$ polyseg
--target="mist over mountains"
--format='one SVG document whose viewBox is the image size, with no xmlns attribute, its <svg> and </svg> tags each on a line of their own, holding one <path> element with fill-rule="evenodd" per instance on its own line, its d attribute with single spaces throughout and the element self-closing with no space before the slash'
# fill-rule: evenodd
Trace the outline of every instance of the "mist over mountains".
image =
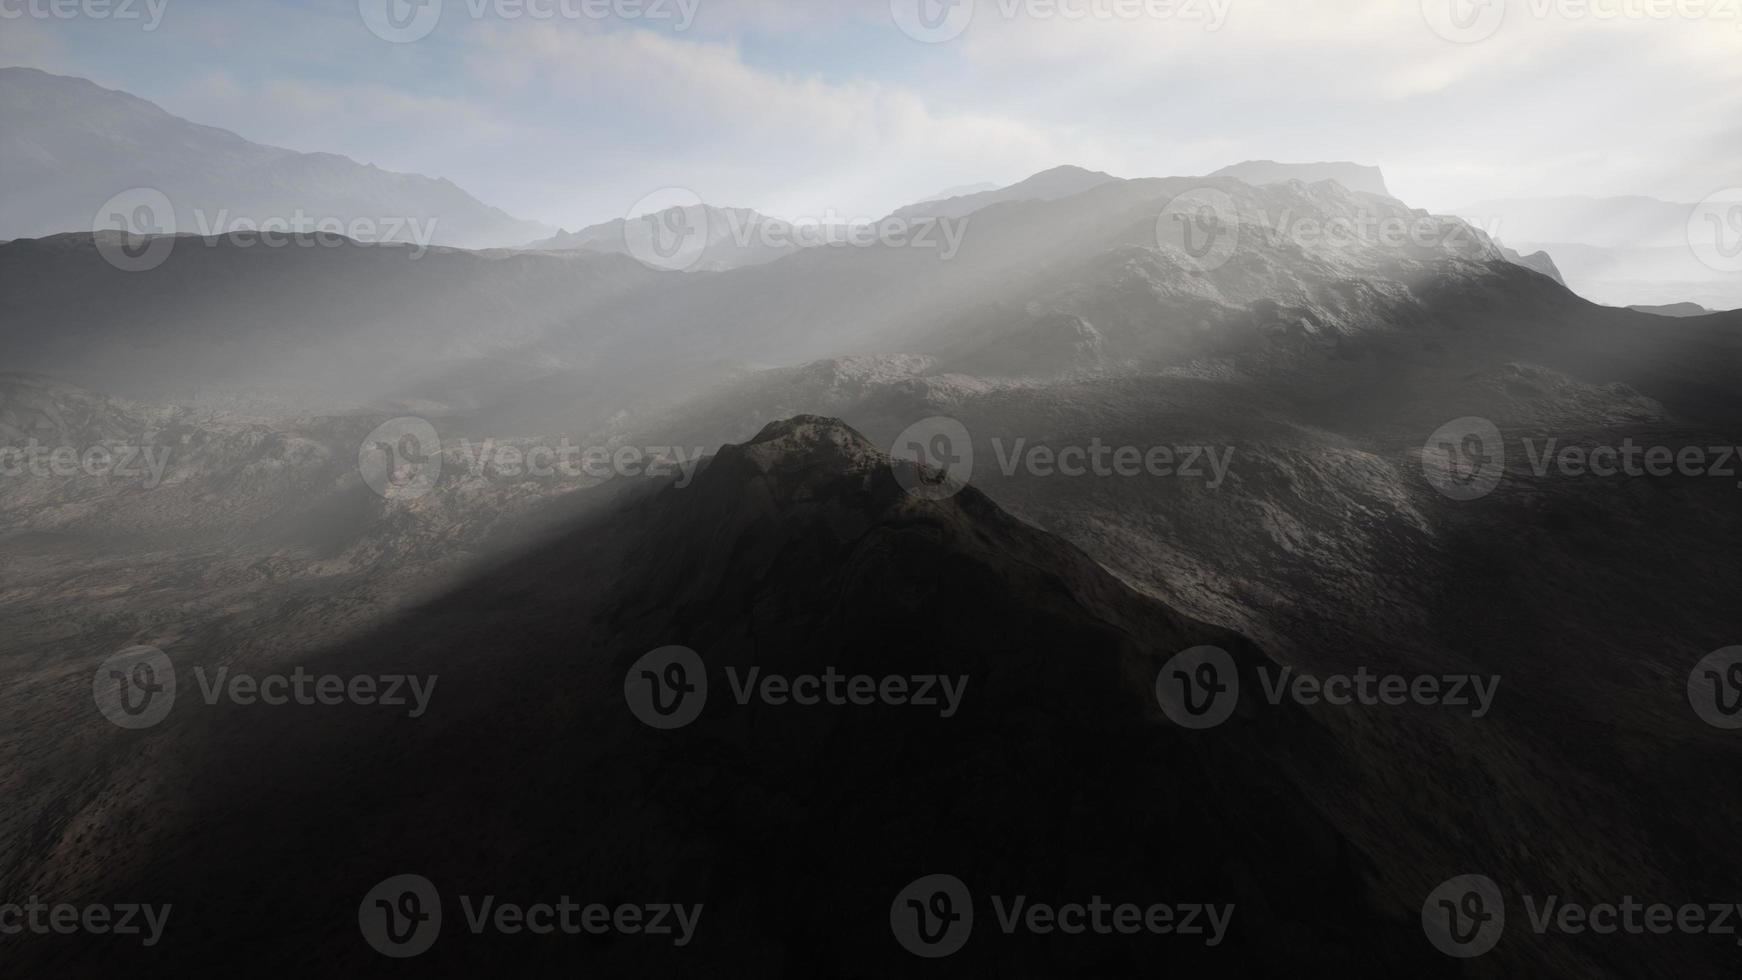
<svg viewBox="0 0 1742 980">
<path fill-rule="evenodd" d="M 75 78 L 0 69 L 0 511 L 0 928 L 42 904 L 157 903 L 168 925 L 148 944 L 114 930 L 0 929 L 6 976 L 405 975 L 1218 976 L 1732 978 L 1738 949 L 1710 910 L 1742 908 L 1742 862 L 1724 845 L 1742 812 L 1742 614 L 1742 310 L 1717 311 L 1727 280 L 1689 247 L 1690 207 L 1647 200 L 1491 201 L 1442 216 L 1393 196 L 1378 166 L 1252 160 L 1202 174 L 1122 176 L 1061 164 L 1004 187 L 966 184 L 879 216 L 775 216 L 666 186 L 620 216 L 570 232 L 512 218 L 445 182 L 251 143 Z M 1594 924 L 1612 903 L 1700 911 L 1702 928 L 1599 933 L 1537 911 L 1546 895 Z M 331 216 L 342 229 L 197 227 L 207 213 Z M 1601 305 L 1595 291 L 1626 282 L 1674 292 L 1663 304 Z M 175 216 L 134 194 L 116 228 L 91 215 L 128 189 L 162 194 Z M 349 234 L 370 216 L 407 219 L 403 234 Z"/>
</svg>

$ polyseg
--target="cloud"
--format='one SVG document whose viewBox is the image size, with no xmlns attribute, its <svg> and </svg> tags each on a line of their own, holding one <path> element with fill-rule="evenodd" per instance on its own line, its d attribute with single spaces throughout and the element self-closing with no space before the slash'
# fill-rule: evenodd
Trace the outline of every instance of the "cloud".
<svg viewBox="0 0 1742 980">
<path fill-rule="evenodd" d="M 1239 159 L 1351 159 L 1383 166 L 1394 189 L 1411 202 L 1442 209 L 1482 198 L 1559 193 L 1641 193 L 1693 201 L 1738 180 L 1734 162 L 1742 145 L 1742 31 L 1731 21 L 1566 18 L 1553 0 L 1511 0 L 1501 29 L 1479 44 L 1454 44 L 1433 33 L 1417 0 L 1231 0 L 1220 28 L 1185 17 L 1031 17 L 1023 0 L 981 0 L 966 32 L 945 44 L 921 44 L 897 30 L 888 0 L 704 0 L 694 29 L 679 34 L 660 24 L 446 16 L 429 39 L 397 46 L 370 36 L 350 0 L 247 6 L 182 0 L 150 43 L 119 44 L 112 31 L 9 22 L 0 44 L 16 61 L 79 74 L 160 101 L 171 111 L 275 145 L 338 152 L 385 167 L 447 177 L 507 211 L 571 227 L 610 218 L 659 186 L 690 186 L 711 202 L 803 218 L 827 211 L 867 217 L 952 185 L 1014 179 L 1069 162 L 1129 176 L 1203 173 Z M 1034 0 L 1078 6 L 1122 0 Z"/>
</svg>

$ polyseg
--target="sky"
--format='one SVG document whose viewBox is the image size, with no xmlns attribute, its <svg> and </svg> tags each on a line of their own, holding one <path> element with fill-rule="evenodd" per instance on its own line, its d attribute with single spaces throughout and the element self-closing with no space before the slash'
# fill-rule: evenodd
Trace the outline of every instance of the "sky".
<svg viewBox="0 0 1742 980">
<path fill-rule="evenodd" d="M 1742 0 L 131 0 L 0 0 L 0 62 L 82 77 L 149 99 L 175 114 L 275 146 L 339 153 L 384 168 L 447 178 L 511 214 L 571 229 L 621 216 L 662 188 L 686 187 L 708 202 L 796 219 L 868 219 L 957 185 L 1012 182 L 1055 165 L 1074 164 L 1126 177 L 1198 175 L 1244 159 L 1347 160 L 1382 166 L 1393 193 L 1413 205 L 1442 210 L 1507 196 L 1644 194 L 1684 203 L 1742 191 Z"/>
</svg>

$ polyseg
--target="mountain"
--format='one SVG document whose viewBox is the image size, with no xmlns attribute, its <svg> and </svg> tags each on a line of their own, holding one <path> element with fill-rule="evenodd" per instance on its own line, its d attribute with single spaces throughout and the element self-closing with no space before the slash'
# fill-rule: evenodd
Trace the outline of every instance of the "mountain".
<svg viewBox="0 0 1742 980">
<path fill-rule="evenodd" d="M 518 219 L 482 203 L 448 180 L 386 171 L 330 153 L 305 153 L 252 143 L 235 134 L 173 116 L 148 101 L 77 78 L 53 75 L 31 68 L 0 68 L 0 175 L 6 190 L 0 197 L 0 239 L 29 238 L 92 229 L 100 208 L 117 194 L 139 188 L 156 189 L 172 204 L 178 232 L 219 235 L 241 222 L 299 222 L 337 222 L 356 238 L 361 227 L 374 239 L 475 248 L 516 244 L 549 233 L 547 226 Z M 152 216 L 153 227 L 163 227 L 167 215 Z"/>
<path fill-rule="evenodd" d="M 247 951 L 260 975 L 352 974 L 380 961 L 356 935 L 358 902 L 383 877 L 423 874 L 446 896 L 445 924 L 421 970 L 463 976 L 485 965 L 515 973 L 894 975 L 913 961 L 890 937 L 890 903 L 912 879 L 947 872 L 970 884 L 981 918 L 953 965 L 981 975 L 1037 976 L 1210 966 L 1232 976 L 1268 976 L 1303 963 L 1420 974 L 1436 964 L 1413 916 L 1392 895 L 1431 888 L 1437 868 L 1385 869 L 1334 823 L 1335 798 L 1364 779 L 1305 708 L 1247 703 L 1213 734 L 1169 722 L 1155 698 L 1158 673 L 1177 651 L 1214 644 L 1253 691 L 1271 662 L 1254 644 L 1134 593 L 1070 545 L 1016 521 L 973 489 L 933 502 L 902 490 L 913 475 L 836 420 L 798 416 L 720 452 L 690 487 L 653 486 L 369 633 L 295 661 L 315 672 L 436 675 L 429 713 L 415 720 L 367 711 L 180 710 L 152 734 L 152 752 L 183 761 L 144 783 L 132 750 L 87 765 L 75 818 L 82 839 L 138 841 L 122 854 L 74 856 L 32 885 L 65 897 L 142 889 L 173 906 L 179 925 L 152 952 L 156 969 L 191 972 Z M 669 901 L 703 905 L 694 943 L 681 948 L 643 936 L 596 942 L 468 934 L 458 895 L 506 901 Z M 991 896 L 1039 900 L 1233 904 L 1235 918 L 1222 943 L 1152 933 L 1073 944 L 998 933 Z M 958 711 L 911 704 L 798 706 L 736 701 L 731 671 L 945 679 L 959 681 Z M 644 654 L 675 643 L 694 651 L 708 678 L 706 701 L 693 723 L 661 732 L 639 722 L 622 694 Z M 87 974 L 116 955 L 99 936 L 78 944 L 27 941 L 7 954 L 13 967 Z M 184 665 L 224 654 L 196 639 L 167 651 Z M 283 652 L 228 661 L 236 671 L 280 669 Z M 271 889 L 260 889 L 247 867 L 279 868 Z M 179 804 L 140 816 L 159 793 Z M 66 848 L 50 830 L 34 847 Z"/>
<path fill-rule="evenodd" d="M 1636 311 L 1660 316 L 1673 317 L 1695 317 L 1709 315 L 1716 311 L 1710 310 L 1693 303 L 1681 303 L 1659 306 L 1634 306 L 1629 308 Z"/>
<path fill-rule="evenodd" d="M 104 236 L 72 235 L 0 245 L 0 358 L 54 377 L 0 378 L 0 442 L 140 440 L 175 451 L 162 486 L 34 478 L 0 482 L 0 741 L 28 748 L 0 759 L 0 784 L 18 788 L 0 820 L 0 894 L 160 895 L 190 926 L 155 965 L 180 976 L 250 951 L 267 972 L 356 974 L 371 954 L 355 933 L 360 897 L 389 874 L 429 874 L 463 922 L 455 895 L 704 901 L 731 926 L 688 953 L 630 940 L 526 946 L 444 930 L 434 968 L 673 973 L 898 974 L 911 965 L 887 932 L 891 894 L 922 873 L 958 873 L 977 893 L 1229 896 L 1266 951 L 1238 933 L 1208 961 L 1194 947 L 1136 942 L 1090 948 L 979 932 L 959 960 L 971 974 L 1122 975 L 1149 964 L 1268 976 L 1302 962 L 1364 975 L 1450 975 L 1419 933 L 1423 894 L 1457 873 L 1592 897 L 1725 895 L 1737 863 L 1712 849 L 1742 804 L 1736 740 L 1688 711 L 1688 670 L 1735 637 L 1739 568 L 1725 550 L 1742 535 L 1734 478 L 1601 476 L 1556 465 L 1559 450 L 1741 445 L 1742 314 L 1671 318 L 1596 306 L 1516 264 L 1482 231 L 1328 181 L 1267 184 L 1196 177 L 1105 181 L 1066 198 L 1011 200 L 975 212 L 951 257 L 916 247 L 815 248 L 732 271 L 664 274 L 622 255 L 343 246 L 272 250 L 180 239 L 159 268 L 127 274 L 101 260 Z M 162 646 L 182 665 L 339 673 L 437 673 L 442 684 L 427 718 L 189 708 L 143 739 L 122 742 L 90 709 L 92 665 L 134 643 Z M 637 658 L 677 642 L 715 668 L 969 674 L 960 718 L 815 714 L 736 705 L 720 672 L 704 717 L 676 733 L 639 728 L 618 693 Z M 1155 715 L 1155 674 L 1182 644 L 1225 647 L 1255 692 L 1279 672 L 1499 678 L 1493 711 L 1252 703 L 1229 727 L 1186 736 Z M 1670 936 L 1612 945 L 1534 942 L 1512 933 L 1471 976 L 1730 976 L 1729 947 Z M 693 481 L 531 479 L 465 467 L 459 441 L 720 450 Z M 453 467 L 416 500 L 385 499 L 362 484 L 357 449 L 390 410 L 428 416 Z M 881 454 L 921 419 L 960 422 L 975 460 L 967 490 L 932 502 L 899 492 L 912 469 Z M 1501 480 L 1487 498 L 1454 501 L 1434 486 L 1436 429 L 1478 415 L 1502 435 Z M 1195 458 L 1196 475 L 1063 473 L 1064 452 L 1096 446 Z M 37 944 L 13 962 L 81 977 L 111 948 Z M 1419 221 L 1437 234 L 1405 245 L 1307 231 Z M 290 868 L 264 889 L 232 867 Z M 69 387 L 67 378 L 128 386 L 128 398 Z M 295 412 L 257 403 L 300 388 Z"/>
<path fill-rule="evenodd" d="M 937 218 L 946 217 L 959 218 L 994 204 L 1018 201 L 1049 201 L 1071 196 L 1117 179 L 1107 174 L 1067 165 L 1041 172 L 1011 186 L 919 202 L 897 209 L 891 217 L 909 220 L 927 217 Z"/>
<path fill-rule="evenodd" d="M 539 338 L 558 332 L 584 343 L 589 311 L 657 283 L 661 276 L 625 256 L 588 253 L 474 252 L 300 237 L 274 249 L 245 233 L 217 239 L 178 236 L 160 265 L 147 272 L 126 272 L 105 261 L 105 250 L 121 244 L 113 232 L 18 240 L 0 247 L 0 361 L 11 371 L 39 373 L 98 391 L 148 401 L 199 402 L 221 408 L 279 415 L 421 402 L 424 412 L 466 403 L 479 384 L 515 386 L 564 366 L 527 351 Z M 464 384 L 451 373 L 464 367 Z"/>
<path fill-rule="evenodd" d="M 1068 198 L 1011 200 L 961 219 L 918 221 L 937 233 L 905 243 L 803 248 L 777 262 L 681 275 L 649 268 L 630 256 L 585 250 L 474 253 L 389 246 L 251 248 L 247 239 L 179 239 L 160 267 L 141 274 L 113 268 L 100 257 L 106 240 L 87 235 L 0 244 L 0 261 L 19 274 L 0 278 L 0 357 L 13 370 L 45 374 L 99 391 L 146 400 L 185 400 L 192 394 L 239 390 L 309 408 L 340 397 L 357 409 L 413 400 L 467 411 L 492 404 L 533 424 L 597 425 L 629 399 L 672 398 L 726 370 L 798 363 L 845 353 L 913 353 L 950 358 L 958 370 L 1010 374 L 1150 370 L 1279 335 L 1327 345 L 1360 333 L 1389 331 L 1423 316 L 1435 290 L 1501 291 L 1524 305 L 1570 301 L 1560 289 L 1518 287 L 1494 243 L 1456 219 L 1439 222 L 1398 202 L 1354 194 L 1333 183 L 1254 186 L 1228 178 L 1103 180 Z M 1184 251 L 1168 209 L 1207 191 L 1224 195 L 1230 220 L 1203 269 Z M 1436 234 L 1396 250 L 1373 236 L 1317 241 L 1300 229 L 1342 223 L 1358 229 L 1387 221 L 1432 224 Z M 1052 314 L 1066 307 L 1091 328 Z M 53 333 L 30 328 L 33 323 L 59 323 Z"/>
<path fill-rule="evenodd" d="M 1273 184 L 1295 179 L 1308 184 L 1326 180 L 1336 181 L 1351 191 L 1391 197 L 1379 168 L 1346 162 L 1293 164 L 1267 161 L 1247 161 L 1217 170 L 1210 176 L 1235 178 L 1256 185 Z"/>
</svg>

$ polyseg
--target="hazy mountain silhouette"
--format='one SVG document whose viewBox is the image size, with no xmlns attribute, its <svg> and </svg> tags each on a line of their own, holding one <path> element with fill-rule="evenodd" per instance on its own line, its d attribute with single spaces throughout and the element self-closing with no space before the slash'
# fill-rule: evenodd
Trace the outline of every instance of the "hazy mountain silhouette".
<svg viewBox="0 0 1742 980">
<path fill-rule="evenodd" d="M 7 191 L 0 203 L 0 240 L 117 227 L 97 212 L 112 196 L 140 187 L 163 192 L 175 208 L 175 228 L 182 233 L 222 233 L 238 221 L 298 220 L 372 221 L 384 240 L 412 241 L 422 228 L 434 232 L 426 244 L 478 247 L 514 245 L 550 232 L 547 226 L 518 219 L 482 203 L 448 180 L 386 171 L 330 153 L 306 153 L 253 143 L 235 134 L 173 116 L 148 101 L 77 78 L 53 75 L 31 68 L 0 68 L 0 173 L 5 173 Z M 168 216 L 156 216 L 160 228 Z"/>
<path fill-rule="evenodd" d="M 773 261 L 811 244 L 826 244 L 829 234 L 840 234 L 840 228 L 797 228 L 793 223 L 763 215 L 751 209 L 692 205 L 628 219 L 617 219 L 571 232 L 561 231 L 556 235 L 524 245 L 523 249 L 551 251 L 579 249 L 618 254 L 635 254 L 634 235 L 648 233 L 637 226 L 647 222 L 664 223 L 684 239 L 696 235 L 695 247 L 700 253 L 686 265 L 686 271 L 720 271 Z M 642 257 L 657 262 L 656 253 L 644 252 Z"/>
</svg>

